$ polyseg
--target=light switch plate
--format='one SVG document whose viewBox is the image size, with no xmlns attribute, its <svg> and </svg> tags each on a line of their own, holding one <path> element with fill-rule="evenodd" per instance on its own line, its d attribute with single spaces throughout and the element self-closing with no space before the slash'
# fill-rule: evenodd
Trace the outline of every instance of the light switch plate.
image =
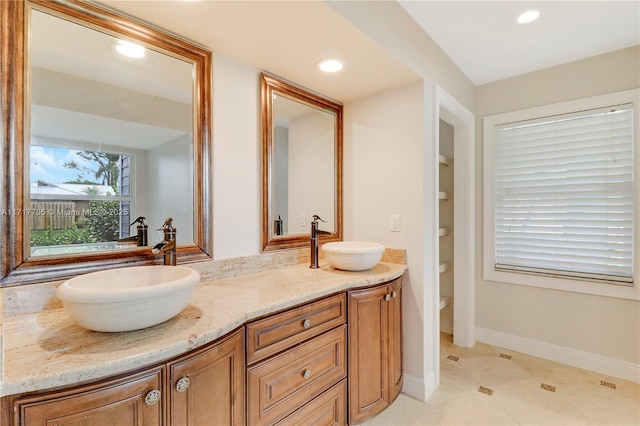
<svg viewBox="0 0 640 426">
<path fill-rule="evenodd" d="M 398 214 L 391 214 L 390 217 L 390 231 L 393 232 L 400 232 L 400 215 Z"/>
</svg>

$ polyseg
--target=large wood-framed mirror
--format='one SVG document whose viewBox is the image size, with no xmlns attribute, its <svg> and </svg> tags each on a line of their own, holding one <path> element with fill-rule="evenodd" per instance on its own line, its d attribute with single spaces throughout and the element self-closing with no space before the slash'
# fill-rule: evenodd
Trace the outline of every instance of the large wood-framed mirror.
<svg viewBox="0 0 640 426">
<path fill-rule="evenodd" d="M 262 143 L 262 234 L 263 252 L 308 246 L 312 219 L 315 214 L 323 219 L 318 228 L 327 232 L 320 235 L 321 242 L 338 241 L 343 238 L 342 219 L 342 193 L 343 109 L 342 104 L 269 74 L 261 73 Z"/>
<path fill-rule="evenodd" d="M 211 52 L 201 46 L 92 2 L 77 0 L 23 0 L 0 3 L 2 76 L 0 109 L 2 114 L 2 197 L 0 201 L 1 247 L 0 285 L 4 286 L 60 279 L 91 271 L 114 267 L 161 263 L 163 259 L 151 253 L 151 246 L 163 238 L 157 231 L 167 217 L 172 217 L 177 233 L 178 263 L 210 259 L 212 248 L 210 180 L 211 169 Z M 138 216 L 144 216 L 149 229 L 147 246 L 138 246 L 125 239 L 136 234 L 136 227 L 130 225 Z M 133 49 L 132 57 L 119 54 L 122 45 Z"/>
</svg>

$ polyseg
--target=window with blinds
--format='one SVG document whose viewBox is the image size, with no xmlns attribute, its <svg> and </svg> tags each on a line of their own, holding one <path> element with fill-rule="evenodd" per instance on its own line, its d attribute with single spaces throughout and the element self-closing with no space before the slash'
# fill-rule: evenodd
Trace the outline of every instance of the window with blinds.
<svg viewBox="0 0 640 426">
<path fill-rule="evenodd" d="M 493 127 L 494 149 L 494 242 L 495 270 L 525 273 L 620 284 L 632 284 L 634 260 L 634 165 L 633 104 L 623 104 L 609 107 L 497 125 Z"/>
</svg>

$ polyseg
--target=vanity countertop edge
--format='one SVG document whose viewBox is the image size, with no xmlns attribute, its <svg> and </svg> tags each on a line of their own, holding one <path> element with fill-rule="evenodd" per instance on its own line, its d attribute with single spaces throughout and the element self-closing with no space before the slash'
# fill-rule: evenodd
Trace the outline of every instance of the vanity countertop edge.
<svg viewBox="0 0 640 426">
<path fill-rule="evenodd" d="M 33 314 L 23 315 L 5 319 L 3 325 L 4 368 L 0 389 L 0 396 L 36 391 L 83 383 L 131 371 L 172 359 L 215 340 L 253 319 L 345 290 L 383 283 L 402 276 L 407 268 L 404 264 L 381 262 L 368 271 L 352 272 L 336 270 L 323 261 L 318 269 L 311 269 L 306 265 L 297 265 L 212 281 L 202 282 L 197 286 L 190 304 L 177 316 L 163 323 L 142 330 L 118 333 L 105 333 L 86 330 L 72 322 L 64 309 L 52 309 Z"/>
</svg>

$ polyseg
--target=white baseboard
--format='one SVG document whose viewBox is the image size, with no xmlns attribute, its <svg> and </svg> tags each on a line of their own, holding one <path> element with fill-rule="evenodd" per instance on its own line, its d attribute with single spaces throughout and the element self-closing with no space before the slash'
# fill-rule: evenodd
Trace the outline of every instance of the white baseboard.
<svg viewBox="0 0 640 426">
<path fill-rule="evenodd" d="M 627 380 L 640 383 L 640 364 L 624 361 L 553 344 L 548 343 L 488 329 L 476 327 L 476 337 L 477 341 L 557 362 Z"/>
<path fill-rule="evenodd" d="M 435 376 L 431 371 L 424 380 L 408 374 L 405 371 L 404 376 L 404 380 L 402 392 L 420 401 L 426 401 L 435 391 Z"/>
</svg>

